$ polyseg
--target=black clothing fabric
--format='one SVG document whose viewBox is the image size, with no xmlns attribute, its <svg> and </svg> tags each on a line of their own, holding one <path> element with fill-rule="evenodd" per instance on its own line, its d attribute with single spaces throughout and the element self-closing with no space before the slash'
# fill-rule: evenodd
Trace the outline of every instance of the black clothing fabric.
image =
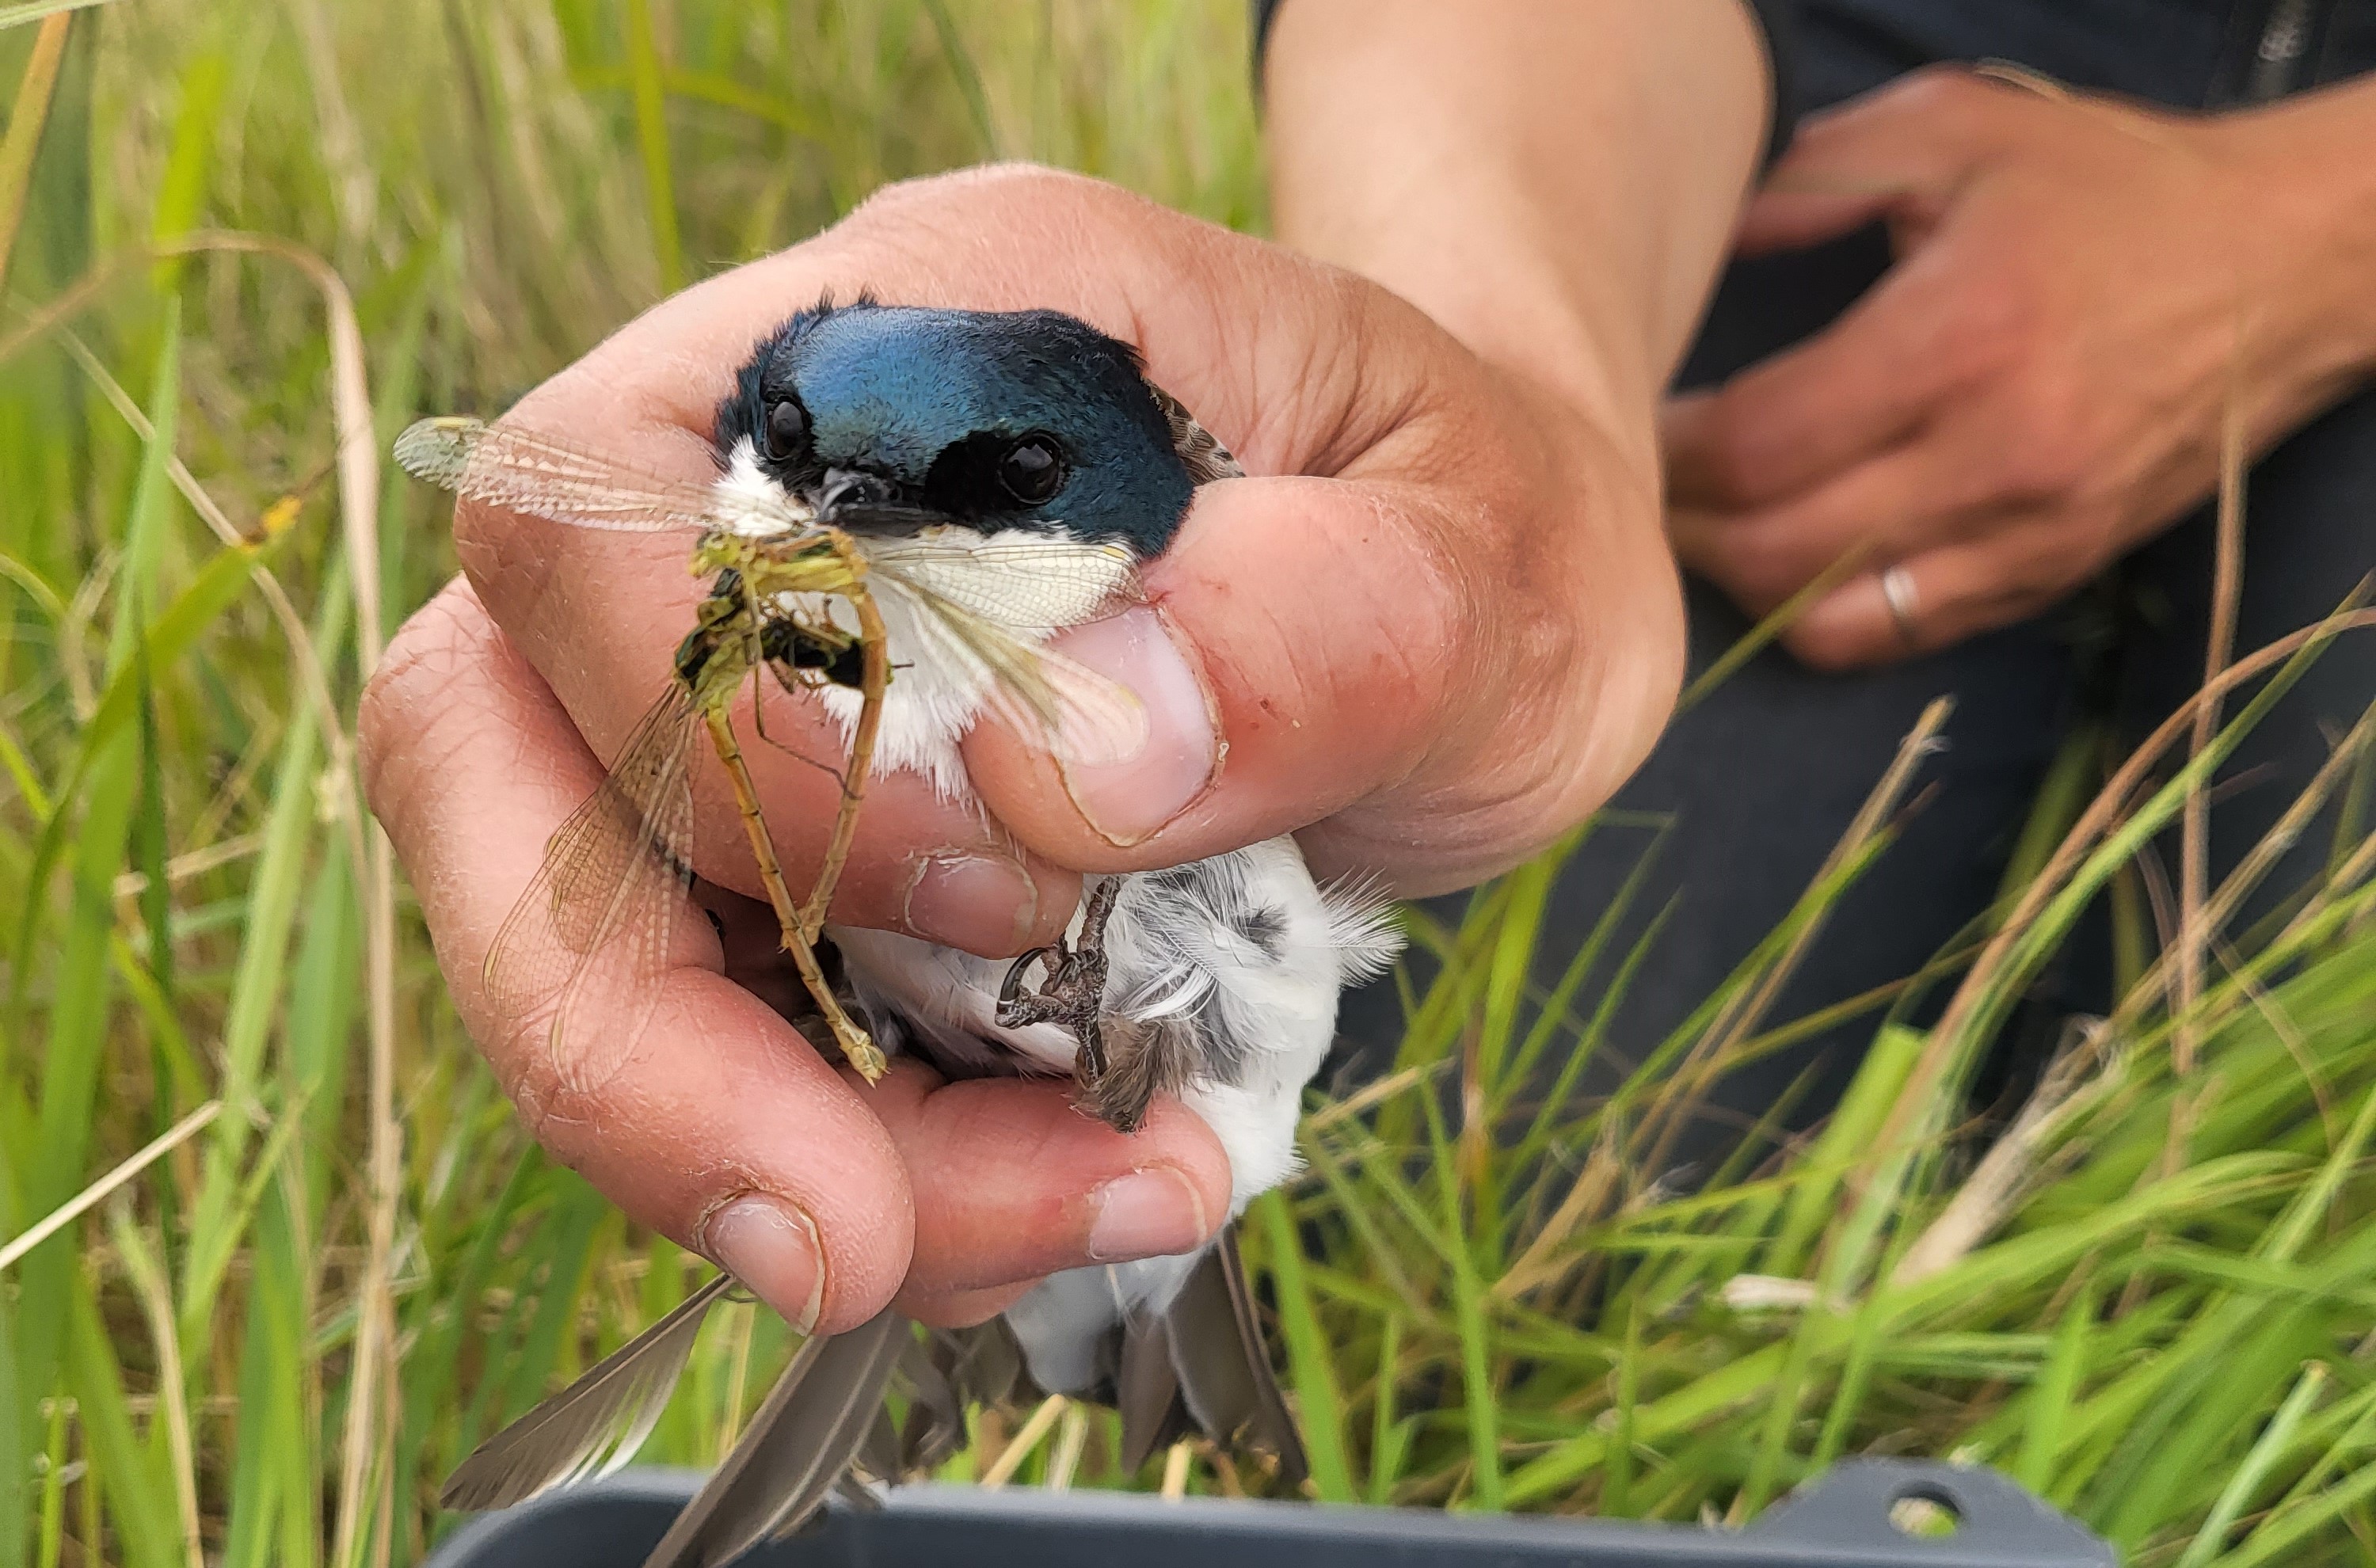
<svg viewBox="0 0 2376 1568">
<path fill-rule="evenodd" d="M 1930 699 L 1954 696 L 1946 750 L 1924 766 L 1932 791 L 1895 845 L 1840 905 L 1770 1018 L 1793 1019 L 1917 972 L 1987 910 L 2049 764 L 2078 725 L 2101 725 L 2116 742 L 2138 740 L 2200 684 L 2213 577 L 2214 524 L 2207 506 L 2137 550 L 2099 583 L 2044 616 L 1900 665 L 1842 677 L 1814 673 L 1769 648 L 1675 723 L 1560 879 L 1539 948 L 1538 984 L 1551 985 L 1655 838 L 1656 859 L 1611 954 L 1622 955 L 1662 906 L 1674 905 L 1609 1031 L 1615 1062 L 1636 1058 L 1683 1019 L 1788 913 Z M 2222 108 L 2376 69 L 2376 2 L 2318 0 L 1804 0 L 1794 61 L 1807 108 L 1840 101 L 1934 61 L 2012 60 L 2069 84 L 2193 109 Z M 2376 565 L 2376 392 L 2363 391 L 2297 432 L 2250 474 L 2238 649 L 2256 647 L 2329 614 Z M 2376 693 L 2376 638 L 2340 638 L 2226 766 L 2211 827 L 2215 877 L 2232 866 L 2285 809 Z M 1683 386 L 1710 385 L 1823 328 L 1891 265 L 1888 238 L 1877 228 L 1817 249 L 1741 262 L 1729 268 L 1681 379 Z M 1830 1105 L 1872 1035 L 1870 1016 L 1734 1075 L 1684 1158 L 1707 1161 L 1812 1063 L 1819 1075 L 1798 1122 Z M 2109 944 L 2099 926 L 2033 994 L 2033 1050 L 2069 1015 L 2108 1004 Z M 1749 627 L 1742 615 L 1704 583 L 1687 585 L 1694 671 L 1726 651 Z M 1400 1034 L 1393 992 L 1376 985 L 1348 999 L 1343 1032 L 1367 1060 Z M 2329 851 L 2332 809 L 2272 877 L 2259 907 L 2303 880 Z M 1587 985 L 1588 997 L 1610 977 L 1613 956 Z"/>
<path fill-rule="evenodd" d="M 1769 165 L 1786 148 L 1796 114 L 1796 36 L 1795 15 L 1799 0 L 1741 0 L 1756 16 L 1765 44 L 1774 89 L 1770 121 L 1764 157 Z M 1253 0 L 1254 76 L 1259 85 L 1267 36 L 1284 0 Z"/>
</svg>

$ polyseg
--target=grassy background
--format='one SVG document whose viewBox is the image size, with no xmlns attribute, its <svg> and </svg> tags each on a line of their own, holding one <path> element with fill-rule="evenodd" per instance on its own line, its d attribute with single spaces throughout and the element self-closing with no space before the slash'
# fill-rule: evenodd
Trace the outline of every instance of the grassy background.
<svg viewBox="0 0 2376 1568">
<path fill-rule="evenodd" d="M 871 6 L 725 0 L 136 0 L 0 31 L 12 113 L 0 168 L 0 1565 L 409 1562 L 450 1523 L 431 1506 L 436 1478 L 478 1439 L 685 1292 L 698 1266 L 622 1220 L 523 1140 L 460 1032 L 350 772 L 352 698 L 388 629 L 450 569 L 440 506 L 371 457 L 417 411 L 496 408 L 671 286 L 811 232 L 886 179 L 998 155 L 1087 168 L 1223 221 L 1257 225 L 1262 199 L 1240 0 L 888 0 Z M 1963 1083 L 2025 985 L 2149 836 L 2184 814 L 2216 751 L 2141 788 L 2046 802 L 1987 949 L 1932 1031 L 1887 1022 L 1848 1100 L 1818 1137 L 1680 1196 L 1655 1184 L 1659 1142 L 1696 1087 L 1810 1027 L 1768 1016 L 1795 955 L 1920 781 L 1917 743 L 1791 921 L 1614 1098 L 1584 1102 L 1545 1070 L 1596 1051 L 1628 968 L 1611 920 L 1547 995 L 1526 982 L 1556 855 L 1479 893 L 1458 930 L 1438 930 L 1396 1074 L 1308 1123 L 1309 1179 L 1249 1225 L 1325 1498 L 1739 1520 L 1839 1453 L 1953 1455 L 2005 1466 L 2151 1563 L 2376 1553 L 2376 1244 L 2368 1163 L 2376 1125 L 2376 849 L 2351 812 L 2325 878 L 2260 931 L 2210 943 L 2198 900 L 2130 944 L 2127 1001 L 2073 1045 L 1993 1156 L 1960 1137 Z M 647 1457 L 710 1462 L 786 1350 L 779 1324 L 740 1307 L 719 1314 Z M 955 1469 L 1051 1484 L 1121 1484 L 1106 1419 L 1053 1407 L 990 1416 Z M 1191 1490 L 1262 1489 L 1265 1478 L 1189 1455 Z M 2350 794 L 2364 724 L 2323 785 Z M 120 1182 L 101 1182 L 156 1140 L 164 1151 Z"/>
</svg>

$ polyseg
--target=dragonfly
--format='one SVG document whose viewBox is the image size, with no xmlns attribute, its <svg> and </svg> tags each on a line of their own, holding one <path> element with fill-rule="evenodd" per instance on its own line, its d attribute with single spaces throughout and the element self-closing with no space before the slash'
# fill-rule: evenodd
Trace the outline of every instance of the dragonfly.
<svg viewBox="0 0 2376 1568">
<path fill-rule="evenodd" d="M 603 782 L 549 839 L 540 868 L 495 937 L 483 973 L 491 1002 L 505 1017 L 550 1016 L 549 1037 L 558 1044 L 592 1005 L 648 1012 L 694 876 L 692 779 L 704 742 L 722 766 L 786 952 L 842 1056 L 871 1084 L 888 1071 L 886 1055 L 843 1003 L 818 956 L 828 910 L 855 839 L 894 674 L 886 603 L 940 668 L 965 671 L 980 688 L 985 713 L 1070 756 L 1126 755 L 1144 734 L 1145 719 L 1133 694 L 1029 639 L 1032 629 L 1062 624 L 1055 603 L 1077 603 L 1085 589 L 1123 599 L 1135 589 L 1134 556 L 1107 541 L 1007 544 L 933 524 L 896 506 L 838 512 L 829 525 L 807 503 L 777 489 L 692 482 L 647 472 L 531 429 L 443 416 L 416 422 L 396 442 L 395 457 L 409 473 L 469 501 L 582 529 L 690 535 L 689 571 L 709 581 L 659 695 L 610 764 Z M 757 693 L 766 675 L 797 696 L 855 692 L 835 820 L 813 884 L 795 900 L 729 712 L 746 683 Z M 611 1038 L 632 1040 L 641 1025 L 606 1014 Z"/>
</svg>

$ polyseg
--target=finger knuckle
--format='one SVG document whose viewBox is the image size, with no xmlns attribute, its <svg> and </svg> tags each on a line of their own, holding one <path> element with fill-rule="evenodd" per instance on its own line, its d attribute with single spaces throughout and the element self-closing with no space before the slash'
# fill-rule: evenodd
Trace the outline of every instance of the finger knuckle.
<svg viewBox="0 0 2376 1568">
<path fill-rule="evenodd" d="M 2023 504 L 2040 505 L 2066 497 L 2085 486 L 2096 459 L 2072 399 L 2049 384 L 2036 388 L 2029 395 L 2001 458 L 2005 497 Z"/>
<path fill-rule="evenodd" d="M 485 1053 L 530 1135 L 557 1156 L 575 1164 L 572 1153 L 601 1123 L 605 1092 L 623 1064 L 614 1051 L 572 1049 L 580 1043 L 556 1026 L 551 1010 L 541 1009 L 499 1020 Z"/>
<path fill-rule="evenodd" d="M 2009 270 L 1990 267 L 1959 287 L 1945 308 L 1938 313 L 1928 345 L 1929 354 L 1952 383 L 1969 383 L 2028 360 L 2035 354 L 2041 330 L 2039 309 L 2026 279 Z"/>
<path fill-rule="evenodd" d="M 1024 196 L 1073 184 L 1094 184 L 1088 178 L 1028 161 L 1006 161 L 912 176 L 883 185 L 852 209 L 851 219 L 877 219 L 893 215 L 907 216 L 922 207 L 984 195 L 1004 196 Z"/>
<path fill-rule="evenodd" d="M 1874 652 L 1870 635 L 1847 625 L 1831 623 L 1813 623 L 1798 625 L 1784 632 L 1779 641 L 1802 664 L 1822 673 L 1844 673 L 1869 663 Z"/>
<path fill-rule="evenodd" d="M 1706 481 L 1717 505 L 1739 509 L 1774 497 L 1787 482 L 1787 452 L 1766 434 L 1772 422 L 1747 388 L 1736 387 L 1720 392 L 1709 405 L 1702 456 Z"/>
<path fill-rule="evenodd" d="M 1934 63 L 1907 73 L 1887 90 L 1896 106 L 1930 120 L 1954 124 L 1962 122 L 1986 98 L 1987 87 L 1962 65 Z"/>
<path fill-rule="evenodd" d="M 1737 598 L 1762 611 L 1780 602 L 1811 580 L 1816 568 L 1810 565 L 1805 546 L 1786 528 L 1752 524 L 1740 529 L 1717 547 L 1714 566 L 1718 582 Z"/>
<path fill-rule="evenodd" d="M 2012 552 L 2003 570 L 2002 585 L 2026 602 L 2042 602 L 2057 597 L 2090 574 L 2096 565 L 2095 552 L 2084 541 L 2057 528 L 2035 529 L 2022 546 Z"/>
</svg>

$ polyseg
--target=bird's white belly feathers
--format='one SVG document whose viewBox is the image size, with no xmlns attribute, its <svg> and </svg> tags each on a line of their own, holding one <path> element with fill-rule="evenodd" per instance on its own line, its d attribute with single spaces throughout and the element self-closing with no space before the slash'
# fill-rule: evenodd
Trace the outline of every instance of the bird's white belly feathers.
<svg viewBox="0 0 2376 1568">
<path fill-rule="evenodd" d="M 1339 990 L 1384 967 L 1397 944 L 1373 896 L 1319 888 L 1291 838 L 1282 837 L 1178 868 L 1123 876 L 1107 930 L 1106 1016 L 1122 1023 L 1164 1021 L 1194 1027 L 1199 1064 L 1179 1095 L 1209 1126 L 1230 1159 L 1231 1216 L 1297 1170 L 1294 1135 L 1301 1094 L 1333 1041 Z M 1010 965 L 908 937 L 856 928 L 833 929 L 859 999 L 885 1050 L 909 1049 L 957 1072 L 1071 1074 L 1077 1043 L 1069 1030 L 1054 1023 L 1011 1030 L 996 1026 L 997 992 Z M 1050 1279 L 1006 1313 L 1042 1388 L 1074 1392 L 1095 1381 L 1098 1342 L 1123 1315 L 1164 1309 L 1188 1276 L 1194 1255 L 1069 1271 Z"/>
</svg>

